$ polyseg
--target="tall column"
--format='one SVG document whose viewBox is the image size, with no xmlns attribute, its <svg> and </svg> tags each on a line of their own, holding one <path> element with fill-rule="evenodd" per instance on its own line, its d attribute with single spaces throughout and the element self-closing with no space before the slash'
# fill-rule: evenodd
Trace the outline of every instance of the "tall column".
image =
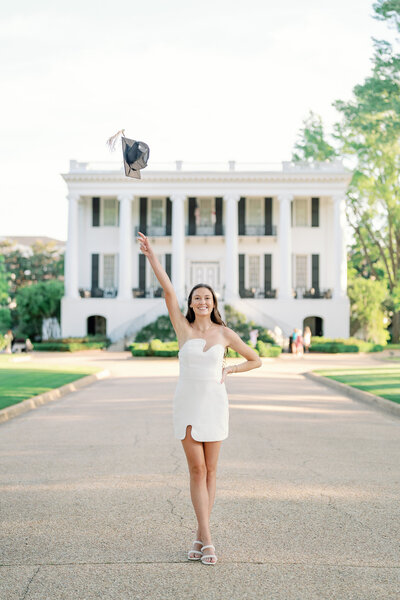
<svg viewBox="0 0 400 600">
<path fill-rule="evenodd" d="M 333 197 L 333 206 L 334 216 L 333 220 L 334 224 L 334 232 L 333 237 L 334 241 L 333 245 L 334 253 L 334 277 L 333 298 L 344 298 L 347 294 L 347 261 L 346 238 L 345 234 L 346 230 L 345 197 L 344 193 Z"/>
<path fill-rule="evenodd" d="M 65 265 L 65 296 L 68 298 L 79 298 L 78 285 L 78 229 L 79 225 L 78 220 L 79 198 L 80 198 L 79 194 L 71 193 L 67 196 L 68 200 L 68 236 L 66 248 Z"/>
<path fill-rule="evenodd" d="M 118 299 L 128 300 L 132 298 L 132 239 L 133 235 L 132 228 L 132 195 L 125 194 L 117 197 L 120 203 L 119 242 L 119 266 L 118 289 Z"/>
<path fill-rule="evenodd" d="M 238 247 L 238 203 L 240 198 L 239 194 L 230 193 L 223 196 L 226 207 L 225 232 L 225 296 L 224 300 L 227 304 L 239 298 Z"/>
<path fill-rule="evenodd" d="M 284 300 L 289 300 L 293 299 L 292 290 L 292 255 L 291 232 L 291 203 L 294 197 L 289 194 L 283 194 L 278 196 L 279 206 L 279 225 L 278 234 L 280 257 L 280 274 L 279 291 L 278 298 Z"/>
<path fill-rule="evenodd" d="M 172 237 L 172 256 L 171 275 L 172 283 L 180 305 L 184 303 L 186 299 L 185 288 L 185 230 L 184 207 L 186 196 L 183 194 L 175 194 L 170 197 L 172 204 L 172 225 L 171 229 Z"/>
</svg>

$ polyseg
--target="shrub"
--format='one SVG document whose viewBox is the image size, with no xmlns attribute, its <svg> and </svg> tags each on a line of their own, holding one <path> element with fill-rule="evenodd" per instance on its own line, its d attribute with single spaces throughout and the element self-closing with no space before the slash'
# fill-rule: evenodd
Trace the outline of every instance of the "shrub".
<svg viewBox="0 0 400 600">
<path fill-rule="evenodd" d="M 133 356 L 147 356 L 148 354 L 149 343 L 132 343 L 130 347 L 131 352 Z"/>
<path fill-rule="evenodd" d="M 333 339 L 321 337 L 312 337 L 311 339 L 310 352 L 333 353 L 347 353 L 370 352 L 377 352 L 383 350 L 383 346 L 379 344 L 376 344 L 355 338 L 341 339 Z"/>
<path fill-rule="evenodd" d="M 247 321 L 246 315 L 236 310 L 231 305 L 225 305 L 225 317 L 227 326 L 233 329 L 245 342 L 249 339 L 251 329 L 258 329 L 258 340 L 259 340 L 265 343 L 274 343 L 274 340 L 267 329 L 257 324 L 253 321 Z"/>
<path fill-rule="evenodd" d="M 89 336 L 81 338 L 71 338 L 51 339 L 41 342 L 34 342 L 34 350 L 39 351 L 51 351 L 70 352 L 93 349 L 102 349 L 107 348 L 110 344 L 110 340 L 103 336 Z"/>
<path fill-rule="evenodd" d="M 163 342 L 176 340 L 176 334 L 171 322 L 168 316 L 163 315 L 159 317 L 154 322 L 149 324 L 144 327 L 137 333 L 135 338 L 135 342 L 149 342 L 154 339 L 157 339 Z"/>
<path fill-rule="evenodd" d="M 282 347 L 272 344 L 267 344 L 262 341 L 258 340 L 256 346 L 256 350 L 257 350 L 260 357 L 276 357 L 280 355 L 282 351 Z"/>
<path fill-rule="evenodd" d="M 4 349 L 7 345 L 7 341 L 4 335 L 0 334 L 0 351 Z"/>
<path fill-rule="evenodd" d="M 12 321 L 11 310 L 8 308 L 4 307 L 0 307 L 0 332 L 4 334 L 5 333 L 12 327 Z"/>
</svg>

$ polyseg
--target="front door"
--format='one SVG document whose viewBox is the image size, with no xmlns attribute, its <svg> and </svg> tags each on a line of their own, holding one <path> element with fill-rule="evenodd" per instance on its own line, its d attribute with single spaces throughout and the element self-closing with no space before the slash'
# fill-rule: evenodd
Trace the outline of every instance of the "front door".
<svg viewBox="0 0 400 600">
<path fill-rule="evenodd" d="M 204 283 L 210 285 L 216 292 L 220 292 L 220 269 L 219 262 L 215 262 L 211 261 L 207 262 L 203 262 L 191 261 L 190 274 L 191 287 L 200 283 Z"/>
</svg>

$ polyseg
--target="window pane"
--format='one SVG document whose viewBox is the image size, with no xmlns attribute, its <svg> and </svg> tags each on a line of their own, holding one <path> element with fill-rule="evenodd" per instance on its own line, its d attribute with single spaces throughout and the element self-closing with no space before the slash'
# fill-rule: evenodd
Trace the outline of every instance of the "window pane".
<svg viewBox="0 0 400 600">
<path fill-rule="evenodd" d="M 103 199 L 103 226 L 117 226 L 117 199 Z"/>
<path fill-rule="evenodd" d="M 115 287 L 115 254 L 106 254 L 103 258 L 103 288 L 111 288 Z"/>
<path fill-rule="evenodd" d="M 296 226 L 308 226 L 307 209 L 308 204 L 306 199 L 297 199 L 294 201 L 295 209 L 295 222 Z"/>
<path fill-rule="evenodd" d="M 160 284 L 152 268 L 150 268 L 150 288 L 154 288 L 156 289 L 160 287 Z M 157 257 L 162 266 L 164 261 L 163 255 L 157 255 Z"/>
<path fill-rule="evenodd" d="M 212 200 L 209 198 L 201 198 L 199 201 L 199 226 L 210 226 L 213 224 L 212 209 Z"/>
<path fill-rule="evenodd" d="M 259 198 L 248 198 L 248 225 L 254 226 L 257 225 L 261 225 L 263 221 L 262 222 L 261 199 Z"/>
<path fill-rule="evenodd" d="M 307 256 L 303 255 L 296 255 L 296 287 L 301 288 L 307 288 Z"/>
<path fill-rule="evenodd" d="M 151 226 L 158 227 L 163 227 L 163 199 L 151 199 Z"/>
<path fill-rule="evenodd" d="M 251 255 L 248 257 L 249 263 L 249 288 L 256 288 L 256 289 L 260 287 L 260 255 Z"/>
</svg>

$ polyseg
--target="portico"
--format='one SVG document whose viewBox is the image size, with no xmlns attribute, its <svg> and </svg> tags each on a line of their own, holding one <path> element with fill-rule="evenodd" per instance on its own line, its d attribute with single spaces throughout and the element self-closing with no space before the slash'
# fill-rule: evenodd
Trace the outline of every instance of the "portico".
<svg viewBox="0 0 400 600">
<path fill-rule="evenodd" d="M 346 295 L 345 194 L 350 175 L 338 164 L 311 169 L 284 162 L 280 171 L 183 171 L 144 171 L 142 180 L 129 181 L 118 171 L 93 171 L 85 164 L 72 162 L 70 171 L 63 176 L 68 186 L 68 235 L 65 275 L 65 296 L 63 300 L 63 335 L 85 335 L 85 319 L 96 313 L 107 318 L 107 334 L 113 337 L 132 334 L 137 319 L 145 321 L 166 310 L 161 290 L 136 242 L 138 229 L 149 236 L 156 252 L 171 278 L 181 306 L 185 305 L 188 292 L 196 282 L 209 283 L 217 292 L 221 302 L 245 307 L 247 312 L 257 312 L 259 321 L 265 314 L 265 322 L 277 322 L 291 328 L 290 314 L 296 314 L 296 321 L 309 317 L 323 318 L 329 303 L 334 303 L 342 314 L 342 323 L 348 321 L 348 300 Z M 342 336 L 347 335 L 348 328 L 342 326 Z"/>
</svg>

